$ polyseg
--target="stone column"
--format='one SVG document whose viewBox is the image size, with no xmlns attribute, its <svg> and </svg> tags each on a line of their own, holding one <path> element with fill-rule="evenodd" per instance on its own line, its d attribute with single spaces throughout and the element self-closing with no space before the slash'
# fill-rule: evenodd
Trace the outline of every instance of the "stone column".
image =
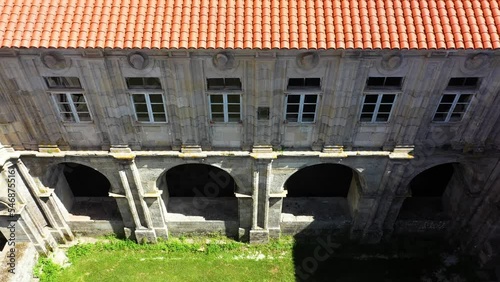
<svg viewBox="0 0 500 282">
<path fill-rule="evenodd" d="M 256 146 L 253 150 L 252 157 L 255 159 L 253 167 L 253 195 L 252 193 L 253 206 L 252 225 L 249 236 L 250 243 L 264 243 L 269 241 L 269 217 L 270 189 L 271 165 L 272 159 L 276 158 L 276 154 L 272 153 L 272 149 L 271 146 Z"/>
</svg>

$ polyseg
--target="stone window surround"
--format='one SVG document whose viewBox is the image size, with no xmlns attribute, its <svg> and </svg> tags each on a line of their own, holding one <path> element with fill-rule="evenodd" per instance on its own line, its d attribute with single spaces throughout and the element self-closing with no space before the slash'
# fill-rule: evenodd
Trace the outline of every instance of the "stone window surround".
<svg viewBox="0 0 500 282">
<path fill-rule="evenodd" d="M 165 102 L 164 92 L 160 90 L 148 90 L 144 89 L 144 90 L 135 89 L 129 92 L 133 110 L 136 122 L 141 123 L 168 123 L 168 119 Z M 143 121 L 139 120 L 138 114 L 136 108 L 136 103 L 134 100 L 134 95 L 143 95 L 145 99 L 145 103 L 147 108 L 148 121 Z M 153 111 L 152 105 L 154 104 L 159 105 L 159 103 L 151 102 L 151 95 L 160 95 L 162 99 L 163 112 L 157 112 Z M 164 114 L 166 120 L 162 121 L 155 121 L 154 114 Z"/>
<path fill-rule="evenodd" d="M 432 122 L 435 123 L 449 123 L 460 122 L 466 114 L 470 106 L 472 100 L 476 93 L 482 79 L 478 77 L 451 77 L 447 87 L 444 91 L 434 112 Z M 447 104 L 451 106 L 449 109 L 442 111 L 438 111 L 440 107 L 441 107 Z M 436 116 L 439 114 L 446 114 L 444 120 L 436 120 Z M 443 101 L 445 96 L 453 96 L 453 101 L 447 102 Z M 463 109 L 457 113 L 455 111 L 457 105 L 464 105 Z M 462 85 L 458 85 L 452 82 L 458 79 L 463 79 Z M 459 115 L 459 119 L 453 119 L 453 115 Z M 468 80 L 474 82 L 473 84 L 467 83 Z M 460 98 L 466 97 L 465 101 Z"/>
<path fill-rule="evenodd" d="M 287 86 L 285 92 L 285 108 L 283 112 L 284 118 L 285 123 L 300 124 L 308 124 L 315 123 L 317 116 L 319 100 L 323 93 L 322 88 L 322 77 L 287 77 Z M 289 111 L 289 96 L 299 96 L 299 102 L 294 104 L 298 104 L 298 111 Z M 306 112 L 306 114 L 314 114 L 312 121 L 304 121 L 304 108 L 308 105 L 314 105 L 314 112 Z M 306 95 L 311 96 L 315 96 L 315 102 L 306 102 Z M 290 120 L 286 117 L 290 115 L 295 115 L 297 116 L 296 120 Z M 302 85 L 291 85 L 299 83 L 300 81 Z"/>
<path fill-rule="evenodd" d="M 365 90 L 363 97 L 363 101 L 361 109 L 361 112 L 359 116 L 360 122 L 365 123 L 388 123 L 391 119 L 392 114 L 397 100 L 397 96 L 401 94 L 400 90 L 394 91 L 388 90 L 384 90 L 380 91 L 369 90 Z M 390 105 L 390 109 L 388 113 L 387 119 L 382 121 L 378 121 L 377 118 L 380 113 L 380 105 Z M 367 105 L 366 99 L 368 95 L 377 96 L 377 101 L 373 103 L 372 102 L 368 103 L 374 105 L 374 109 L 371 111 L 362 111 Z M 386 96 L 393 95 L 394 97 L 392 102 L 382 102 L 383 98 Z M 368 114 L 372 115 L 371 116 L 370 120 L 363 120 L 363 116 Z M 387 112 L 382 112 L 385 113 Z"/>
<path fill-rule="evenodd" d="M 208 105 L 209 111 L 210 123 L 241 123 L 242 119 L 242 96 L 243 92 L 242 85 L 240 77 L 206 77 L 206 93 L 208 97 Z M 219 114 L 223 113 L 223 120 L 215 120 L 214 116 L 213 107 L 216 105 L 222 105 L 222 112 L 216 112 Z M 217 86 L 220 87 L 210 87 L 210 81 L 222 80 L 223 84 Z M 233 102 L 229 102 L 229 95 L 237 95 L 239 99 L 239 103 Z M 229 105 L 239 105 L 239 112 L 229 111 Z M 212 102 L 212 98 L 217 96 L 221 96 L 222 100 L 221 102 Z M 231 120 L 229 116 L 230 114 L 234 115 L 239 114 L 239 120 Z M 231 78 L 231 84 L 226 85 L 226 80 Z M 239 80 L 239 85 L 236 80 L 236 79 Z"/>
</svg>

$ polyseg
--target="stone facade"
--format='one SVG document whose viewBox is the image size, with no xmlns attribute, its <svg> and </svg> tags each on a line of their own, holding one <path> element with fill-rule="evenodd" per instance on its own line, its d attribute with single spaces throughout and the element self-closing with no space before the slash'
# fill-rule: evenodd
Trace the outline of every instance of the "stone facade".
<svg viewBox="0 0 500 282">
<path fill-rule="evenodd" d="M 289 51 L 141 50 L 137 52 L 106 50 L 54 50 L 64 61 L 56 67 L 43 63 L 48 52 L 34 49 L 8 50 L 0 52 L 0 156 L 2 193 L 6 191 L 9 167 L 15 169 L 17 176 L 19 238 L 33 242 L 39 252 L 46 252 L 57 243 L 73 239 L 74 232 L 93 235 L 113 233 L 143 241 L 155 241 L 173 234 L 221 232 L 252 242 L 260 242 L 284 234 L 328 232 L 362 242 L 375 243 L 393 236 L 407 235 L 442 236 L 459 243 L 469 252 L 479 254 L 486 263 L 494 254 L 492 243 L 499 239 L 500 211 L 500 110 L 500 61 L 498 52 L 454 51 L 323 51 L 311 54 L 300 51 Z M 65 178 L 70 163 L 75 169 L 85 166 L 96 170 L 109 181 L 109 196 L 117 208 L 117 218 L 79 220 L 70 211 L 82 201 Z M 343 197 L 287 197 L 287 180 L 305 167 L 328 165 L 348 167 L 353 175 Z M 402 217 L 400 211 L 411 194 L 411 183 L 420 174 L 441 165 L 448 165 L 453 172 L 440 198 L 446 216 L 426 218 Z M 200 197 L 172 197 L 168 187 L 169 171 L 179 166 L 196 164 L 214 167 L 222 174 L 211 179 L 223 183 L 228 176 L 234 181 L 234 196 L 217 198 L 217 188 L 200 202 Z M 131 89 L 125 78 L 158 78 L 162 86 L 153 93 L 162 94 L 167 123 L 138 122 L 131 95 L 144 90 Z M 53 95 L 65 91 L 49 89 L 46 77 L 77 77 L 91 117 L 89 122 L 62 121 L 59 106 Z M 211 92 L 206 79 L 239 78 L 242 87 L 227 93 L 239 95 L 240 122 L 216 122 L 211 105 Z M 476 83 L 475 88 L 466 88 L 470 96 L 458 122 L 435 122 L 437 109 L 453 78 L 470 79 Z M 361 120 L 369 95 L 392 94 L 388 120 L 383 122 Z M 288 97 L 315 96 L 313 122 L 293 122 L 286 113 L 292 111 Z M 367 82 L 371 78 L 402 78 L 399 85 L 369 89 Z M 316 89 L 290 87 L 290 78 L 319 79 L 320 83 Z M 285 212 L 291 206 L 314 208 L 323 204 L 326 212 L 308 213 Z M 300 101 L 298 116 L 306 119 L 305 101 Z M 382 112 L 383 103 L 376 101 L 376 111 Z M 311 56 L 315 59 L 305 65 L 303 58 Z M 331 174 L 332 184 L 340 176 Z M 211 185 L 199 188 L 208 193 Z M 227 212 L 221 212 L 217 207 L 227 207 Z M 206 209 L 198 214 L 192 211 Z"/>
</svg>

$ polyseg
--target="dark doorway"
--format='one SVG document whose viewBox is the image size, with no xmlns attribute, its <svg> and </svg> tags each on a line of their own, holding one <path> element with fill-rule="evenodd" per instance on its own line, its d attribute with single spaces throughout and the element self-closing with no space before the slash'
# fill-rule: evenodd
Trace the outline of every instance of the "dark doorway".
<svg viewBox="0 0 500 282">
<path fill-rule="evenodd" d="M 61 163 L 51 172 L 56 175 L 55 191 L 61 204 L 65 207 L 69 214 L 69 221 L 96 220 L 122 220 L 115 199 L 109 197 L 108 194 L 111 188 L 111 184 L 105 176 L 97 170 L 87 166 L 75 163 Z"/>
<path fill-rule="evenodd" d="M 398 219 L 447 219 L 446 211 L 443 208 L 443 196 L 455 171 L 455 164 L 451 163 L 447 163 L 430 168 L 422 172 L 413 178 L 409 185 L 409 189 L 411 194 L 403 203 Z"/>
<path fill-rule="evenodd" d="M 238 221 L 238 204 L 235 196 L 236 186 L 234 179 L 225 171 L 219 168 L 210 165 L 200 164 L 184 164 L 169 169 L 159 180 L 158 187 L 163 190 L 164 200 L 167 206 L 167 219 L 170 221 L 181 221 L 185 220 L 190 221 L 197 220 L 202 221 L 207 220 L 234 221 Z"/>
<path fill-rule="evenodd" d="M 287 192 L 287 197 L 283 200 L 282 217 L 282 222 L 301 222 L 316 221 L 316 225 L 320 221 L 333 223 L 333 225 L 342 226 L 350 222 L 351 219 L 348 202 L 348 197 L 350 189 L 357 189 L 358 180 L 354 177 L 358 175 L 350 168 L 346 166 L 335 164 L 318 164 L 301 169 L 295 173 L 285 182 L 284 187 Z"/>
</svg>

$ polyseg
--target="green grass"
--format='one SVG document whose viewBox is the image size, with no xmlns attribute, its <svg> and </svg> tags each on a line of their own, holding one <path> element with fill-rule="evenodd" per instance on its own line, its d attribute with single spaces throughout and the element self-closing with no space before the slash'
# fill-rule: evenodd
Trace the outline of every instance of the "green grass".
<svg viewBox="0 0 500 282">
<path fill-rule="evenodd" d="M 68 249 L 67 255 L 73 265 L 64 269 L 53 269 L 53 263 L 46 259 L 40 260 L 38 268 L 44 269 L 40 277 L 42 282 L 51 281 L 201 281 L 294 281 L 294 275 L 293 260 L 291 255 L 293 242 L 289 240 L 276 241 L 266 245 L 250 245 L 223 238 L 205 238 L 176 238 L 156 244 L 138 244 L 131 241 L 112 239 L 108 242 L 103 243 L 77 245 Z"/>
<path fill-rule="evenodd" d="M 35 270 L 41 282 L 51 281 L 138 281 L 142 282 L 161 281 L 299 281 L 295 278 L 305 277 L 297 271 L 304 273 L 319 244 L 314 240 L 296 241 L 289 236 L 263 245 L 250 245 L 219 236 L 189 237 L 174 238 L 154 244 L 138 244 L 132 241 L 109 238 L 94 244 L 82 244 L 68 248 L 67 255 L 71 263 L 70 267 L 62 268 L 46 258 L 41 258 Z M 456 265 L 444 267 L 442 258 L 449 250 L 443 249 L 440 242 L 414 241 L 397 241 L 390 244 L 381 244 L 363 247 L 345 242 L 323 261 L 319 262 L 313 273 L 306 273 L 305 278 L 309 281 L 404 281 L 408 282 L 419 281 L 424 277 L 432 279 L 426 281 L 480 281 L 474 275 L 474 263 L 462 257 Z M 464 278 L 463 280 L 452 280 L 456 276 Z M 450 280 L 440 280 L 440 276 Z M 366 255 L 372 258 L 365 260 Z"/>
</svg>

